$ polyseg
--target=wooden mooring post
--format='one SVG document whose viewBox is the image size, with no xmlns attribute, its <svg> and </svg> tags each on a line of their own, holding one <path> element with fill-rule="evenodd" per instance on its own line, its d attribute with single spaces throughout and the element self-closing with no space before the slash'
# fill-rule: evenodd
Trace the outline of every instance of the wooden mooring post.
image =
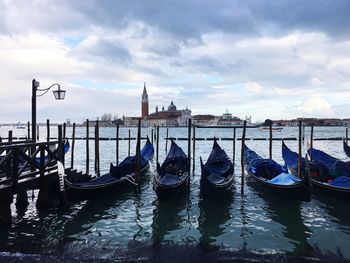
<svg viewBox="0 0 350 263">
<path fill-rule="evenodd" d="M 348 144 L 348 126 L 346 129 L 346 144 Z"/>
<path fill-rule="evenodd" d="M 270 122 L 269 127 L 269 158 L 271 161 L 272 157 L 272 122 Z"/>
<path fill-rule="evenodd" d="M 89 121 L 87 118 L 86 123 L 86 174 L 89 175 Z"/>
<path fill-rule="evenodd" d="M 165 153 L 167 153 L 168 143 L 168 138 L 169 128 L 167 128 L 166 131 L 166 140 L 165 149 Z"/>
<path fill-rule="evenodd" d="M 66 137 L 66 124 L 64 121 L 63 126 L 63 139 L 67 138 Z"/>
<path fill-rule="evenodd" d="M 192 121 L 190 118 L 188 121 L 188 170 L 189 168 L 188 172 L 190 175 L 191 165 L 191 133 L 192 125 Z M 190 178 L 190 176 L 187 177 Z"/>
<path fill-rule="evenodd" d="M 153 139 L 153 135 L 154 131 L 152 126 L 151 131 L 151 140 L 152 146 L 154 141 Z"/>
<path fill-rule="evenodd" d="M 245 193 L 244 192 L 244 150 L 245 144 L 246 128 L 246 120 L 244 120 L 243 127 L 242 136 L 241 153 L 241 173 L 242 171 L 241 178 L 241 194 Z"/>
<path fill-rule="evenodd" d="M 313 138 L 314 128 L 313 124 L 311 124 L 311 128 L 310 141 L 310 149 L 312 150 L 313 148 Z M 312 152 L 311 150 L 310 153 L 310 161 L 312 161 Z"/>
<path fill-rule="evenodd" d="M 39 135 L 40 129 L 38 124 L 36 127 L 37 130 L 36 135 L 36 140 L 39 141 L 39 137 L 41 137 Z"/>
<path fill-rule="evenodd" d="M 131 137 L 131 132 L 129 128 L 128 133 L 128 156 L 130 156 L 130 151 Z"/>
<path fill-rule="evenodd" d="M 100 162 L 99 145 L 99 124 L 98 120 L 96 120 L 95 131 L 95 175 L 96 173 L 97 177 L 100 177 Z"/>
<path fill-rule="evenodd" d="M 74 156 L 75 140 L 75 133 L 76 123 L 73 123 L 72 132 L 72 140 L 71 155 L 71 169 L 75 168 L 74 167 Z"/>
<path fill-rule="evenodd" d="M 117 123 L 116 130 L 116 165 L 120 164 L 119 163 L 119 123 Z"/>
<path fill-rule="evenodd" d="M 136 148 L 136 155 L 137 167 L 136 176 L 135 180 L 137 184 L 139 189 L 140 189 L 140 182 L 141 176 L 140 178 L 141 166 L 141 130 L 141 118 L 139 118 L 138 121 L 137 137 Z"/>
<path fill-rule="evenodd" d="M 299 128 L 298 145 L 298 167 L 297 174 L 298 172 L 298 177 L 301 178 L 301 163 L 302 147 L 302 142 L 304 137 L 302 135 L 302 122 L 303 121 L 299 120 Z"/>
<path fill-rule="evenodd" d="M 234 127 L 233 130 L 233 140 L 232 147 L 233 153 L 232 155 L 233 169 L 235 169 L 235 155 L 236 139 L 236 127 Z"/>
<path fill-rule="evenodd" d="M 47 140 L 49 143 L 50 139 L 50 120 L 48 119 L 46 120 L 47 134 Z"/>
<path fill-rule="evenodd" d="M 159 159 L 159 126 L 157 126 L 156 131 L 156 162 L 158 165 Z"/>
<path fill-rule="evenodd" d="M 32 139 L 30 133 L 30 123 L 28 120 L 27 125 L 27 136 L 28 140 L 31 140 Z"/>
<path fill-rule="evenodd" d="M 196 129 L 195 125 L 193 125 L 193 129 L 192 148 L 193 148 L 192 153 L 193 158 L 192 167 L 192 173 L 194 173 L 195 169 L 195 154 L 196 138 Z"/>
</svg>

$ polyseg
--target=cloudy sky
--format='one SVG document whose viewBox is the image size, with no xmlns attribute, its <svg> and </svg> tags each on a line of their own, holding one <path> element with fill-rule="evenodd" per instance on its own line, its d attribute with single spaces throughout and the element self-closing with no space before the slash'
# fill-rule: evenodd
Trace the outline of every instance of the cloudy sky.
<svg viewBox="0 0 350 263">
<path fill-rule="evenodd" d="M 256 120 L 303 117 L 350 117 L 350 4 L 349 0 L 288 0 L 282 1 L 238 0 L 234 1 L 220 0 L 153 0 L 148 1 L 132 0 L 124 1 L 116 0 L 52 1 L 46 0 L 24 1 L 0 0 L 0 108 L 0 122 L 15 121 L 28 121 L 31 117 L 31 80 L 36 77 L 43 89 L 58 81 L 67 92 L 65 101 L 55 101 L 51 92 L 38 99 L 38 120 L 43 121 L 49 118 L 54 121 L 63 121 L 67 119 L 78 122 L 107 113 L 136 116 L 140 115 L 140 100 L 144 82 L 146 82 L 152 112 L 157 105 L 167 107 L 172 99 L 178 108 L 191 107 L 193 115 L 209 113 L 220 115 L 227 110 L 237 116 L 242 117 L 249 114 Z"/>
</svg>

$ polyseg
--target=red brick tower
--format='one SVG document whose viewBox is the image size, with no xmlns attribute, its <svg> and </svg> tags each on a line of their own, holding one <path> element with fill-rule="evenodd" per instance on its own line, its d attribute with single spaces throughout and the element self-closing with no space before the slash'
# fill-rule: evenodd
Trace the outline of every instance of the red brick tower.
<svg viewBox="0 0 350 263">
<path fill-rule="evenodd" d="M 149 115 L 149 108 L 148 95 L 146 90 L 146 86 L 144 82 L 144 89 L 143 89 L 141 111 L 142 109 L 141 116 L 143 118 Z"/>
</svg>

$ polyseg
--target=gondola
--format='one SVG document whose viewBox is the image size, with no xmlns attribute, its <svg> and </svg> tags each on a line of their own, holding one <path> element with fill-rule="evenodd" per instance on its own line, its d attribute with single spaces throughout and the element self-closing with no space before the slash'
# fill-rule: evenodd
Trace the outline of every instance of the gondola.
<svg viewBox="0 0 350 263">
<path fill-rule="evenodd" d="M 154 189 L 158 197 L 162 197 L 176 192 L 183 191 L 188 182 L 189 176 L 189 161 L 187 156 L 179 146 L 171 139 L 171 146 L 166 158 L 162 164 L 157 163 L 157 171 L 159 173 L 155 175 L 154 180 Z"/>
<path fill-rule="evenodd" d="M 308 151 L 312 157 L 312 161 L 309 166 L 311 176 L 310 177 L 312 184 L 313 188 L 316 193 L 323 193 L 329 196 L 337 197 L 342 198 L 350 198 L 350 169 L 350 163 L 342 161 L 329 155 L 322 151 L 315 149 L 309 149 Z M 285 162 L 288 168 L 291 172 L 295 174 L 297 170 L 297 164 L 298 154 L 290 150 L 283 141 L 282 146 L 282 155 Z M 305 160 L 306 159 L 302 158 L 302 171 L 305 166 Z"/>
<path fill-rule="evenodd" d="M 343 140 L 343 149 L 345 153 L 347 156 L 348 157 L 350 158 L 350 146 L 345 142 L 347 141 Z"/>
<path fill-rule="evenodd" d="M 101 194 L 104 195 L 109 191 L 119 187 L 136 184 L 135 180 L 138 173 L 138 165 L 136 156 L 129 156 L 124 159 L 119 165 L 115 166 L 111 163 L 109 172 L 99 177 L 93 176 L 94 177 L 87 176 L 82 178 L 84 179 L 77 178 L 73 175 L 70 176 L 69 174 L 65 177 L 65 181 L 68 191 L 73 194 L 74 198 L 88 198 L 97 196 Z M 140 153 L 140 176 L 144 175 L 149 168 L 149 161 L 153 158 L 154 152 L 154 148 L 148 138 Z"/>
<path fill-rule="evenodd" d="M 200 156 L 201 169 L 200 190 L 200 194 L 202 198 L 206 198 L 212 196 L 216 196 L 221 195 L 225 193 L 231 189 L 233 184 L 234 178 L 234 168 L 232 163 L 230 159 L 224 150 L 218 144 L 216 139 L 214 139 L 212 150 L 208 159 L 204 165 L 202 159 Z"/>
<path fill-rule="evenodd" d="M 279 164 L 275 161 L 271 159 L 265 159 L 260 156 L 254 151 L 250 149 L 244 144 L 244 158 L 245 168 L 248 174 L 251 185 L 271 194 L 280 196 L 288 199 L 301 200 L 305 200 L 305 201 L 310 199 L 309 184 L 308 176 L 306 173 L 302 179 L 301 179 L 289 173 L 286 167 Z"/>
</svg>

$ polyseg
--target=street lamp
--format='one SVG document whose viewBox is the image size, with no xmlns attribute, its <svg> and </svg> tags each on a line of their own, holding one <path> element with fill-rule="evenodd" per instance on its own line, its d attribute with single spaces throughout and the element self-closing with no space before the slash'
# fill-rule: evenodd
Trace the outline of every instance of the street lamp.
<svg viewBox="0 0 350 263">
<path fill-rule="evenodd" d="M 58 85 L 58 89 L 53 91 L 56 100 L 63 100 L 65 97 L 65 93 L 66 91 L 61 89 L 59 84 L 57 83 L 53 84 L 47 88 L 45 89 L 39 89 L 40 83 L 34 79 L 32 81 L 32 141 L 36 141 L 36 97 L 39 97 L 44 95 L 53 87 Z M 42 93 L 37 95 L 37 91 Z"/>
</svg>

